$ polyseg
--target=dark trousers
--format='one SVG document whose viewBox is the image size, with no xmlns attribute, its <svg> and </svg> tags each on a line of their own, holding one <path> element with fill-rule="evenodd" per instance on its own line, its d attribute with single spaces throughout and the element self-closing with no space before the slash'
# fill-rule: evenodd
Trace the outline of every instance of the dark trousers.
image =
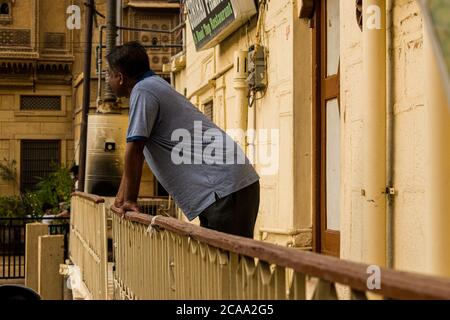
<svg viewBox="0 0 450 320">
<path fill-rule="evenodd" d="M 201 226 L 207 228 L 226 233 L 245 237 L 249 238 L 253 238 L 254 228 L 259 208 L 260 194 L 260 189 L 259 180 L 251 185 L 246 187 L 220 199 L 216 196 L 216 202 L 205 209 L 199 216 Z"/>
</svg>

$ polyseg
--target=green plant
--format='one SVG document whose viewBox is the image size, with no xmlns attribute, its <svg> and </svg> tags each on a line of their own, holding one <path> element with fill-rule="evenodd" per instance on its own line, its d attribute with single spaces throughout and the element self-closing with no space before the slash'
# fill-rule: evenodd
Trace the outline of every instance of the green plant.
<svg viewBox="0 0 450 320">
<path fill-rule="evenodd" d="M 16 196 L 2 196 L 4 197 L 0 197 L 0 217 L 23 217 L 26 215 L 26 211 L 21 198 Z"/>
<path fill-rule="evenodd" d="M 40 181 L 37 185 L 37 189 L 35 192 L 40 201 L 41 206 L 45 204 L 52 206 L 52 212 L 55 213 L 59 210 L 59 203 L 64 202 L 70 202 L 71 195 L 73 186 L 73 181 L 71 177 L 69 169 L 65 167 L 58 167 L 54 164 L 53 167 L 54 171 L 45 178 Z"/>
<path fill-rule="evenodd" d="M 9 182 L 12 181 L 16 182 L 17 176 L 16 163 L 18 163 L 14 159 L 10 161 L 7 160 L 9 159 L 4 158 L 4 160 L 5 164 L 1 163 L 0 164 L 0 177 L 4 180 Z"/>
<path fill-rule="evenodd" d="M 4 158 L 4 163 L 0 163 L 0 178 L 4 180 L 13 184 L 13 192 L 14 196 L 19 188 L 17 178 L 17 171 L 16 167 L 17 161 L 14 159 L 10 161 L 8 159 Z"/>
<path fill-rule="evenodd" d="M 48 208 L 55 215 L 59 210 L 59 204 L 63 202 L 70 206 L 70 201 L 73 184 L 69 169 L 65 167 L 60 167 L 53 165 L 53 172 L 46 177 L 41 179 L 36 186 L 36 190 L 22 193 L 18 196 L 14 196 L 0 197 L 0 217 L 23 217 L 28 215 L 34 218 L 42 217 L 47 212 L 44 212 L 44 206 Z M 15 160 L 1 168 L 7 167 L 7 170 L 1 170 L 6 176 L 16 178 L 14 166 Z"/>
<path fill-rule="evenodd" d="M 43 205 L 42 201 L 39 196 L 36 192 L 28 192 L 21 195 L 22 203 L 25 211 L 27 215 L 29 215 L 34 218 L 36 218 L 40 217 L 44 215 L 43 209 Z"/>
</svg>

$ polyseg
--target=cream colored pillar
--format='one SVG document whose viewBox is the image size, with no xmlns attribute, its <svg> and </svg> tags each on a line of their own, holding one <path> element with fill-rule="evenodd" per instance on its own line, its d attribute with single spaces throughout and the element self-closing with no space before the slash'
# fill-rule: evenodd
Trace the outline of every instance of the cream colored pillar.
<svg viewBox="0 0 450 320">
<path fill-rule="evenodd" d="M 247 151 L 246 151 L 248 158 L 255 167 L 256 163 L 256 145 L 255 141 L 256 137 L 255 129 L 256 107 L 254 104 L 248 111 L 247 135 Z"/>
<path fill-rule="evenodd" d="M 30 223 L 26 225 L 26 233 L 25 256 L 25 286 L 30 288 L 37 292 L 38 292 L 38 240 L 40 236 L 48 235 L 48 225 L 41 223 Z"/>
<path fill-rule="evenodd" d="M 226 129 L 231 129 L 230 134 L 233 138 L 241 147 L 245 151 L 245 145 L 246 143 L 244 131 L 247 127 L 248 91 L 248 87 L 246 82 L 247 72 L 246 68 L 248 51 L 242 50 L 235 51 L 234 76 L 233 86 L 235 91 L 236 97 L 235 110 L 230 114 L 234 115 L 232 122 Z M 238 129 L 234 133 L 232 129 Z"/>
<path fill-rule="evenodd" d="M 426 272 L 445 277 L 450 277 L 450 161 L 450 113 L 443 83 L 436 61 L 429 35 L 428 30 L 424 30 L 425 89 L 427 117 L 426 127 L 427 151 L 427 166 L 426 213 L 425 234 Z"/>
<path fill-rule="evenodd" d="M 59 272 L 60 264 L 64 262 L 64 235 L 47 235 L 39 237 L 38 244 L 38 291 L 43 300 L 63 300 L 63 277 Z"/>
<path fill-rule="evenodd" d="M 386 0 L 363 0 L 364 19 L 363 40 L 363 63 L 364 73 L 363 90 L 364 94 L 363 113 L 364 124 L 363 159 L 363 195 L 364 199 L 363 210 L 363 258 L 364 262 L 381 266 L 386 266 L 386 139 L 386 57 Z"/>
</svg>

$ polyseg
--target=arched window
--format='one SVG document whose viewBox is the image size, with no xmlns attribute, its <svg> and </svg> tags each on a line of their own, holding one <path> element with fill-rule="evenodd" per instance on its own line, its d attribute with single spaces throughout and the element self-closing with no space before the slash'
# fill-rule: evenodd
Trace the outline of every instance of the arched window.
<svg viewBox="0 0 450 320">
<path fill-rule="evenodd" d="M 9 4 L 7 3 L 2 3 L 0 6 L 0 14 L 9 15 Z"/>
</svg>

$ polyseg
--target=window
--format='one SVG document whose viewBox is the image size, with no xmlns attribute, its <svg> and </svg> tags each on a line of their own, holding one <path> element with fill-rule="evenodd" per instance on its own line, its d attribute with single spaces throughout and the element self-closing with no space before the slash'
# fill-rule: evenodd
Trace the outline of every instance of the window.
<svg viewBox="0 0 450 320">
<path fill-rule="evenodd" d="M 33 111 L 33 110 L 56 111 L 61 111 L 61 96 L 20 96 L 20 110 L 29 110 Z"/>
<path fill-rule="evenodd" d="M 33 190 L 36 188 L 36 184 L 40 181 L 40 178 L 46 178 L 54 169 L 53 165 L 59 165 L 60 161 L 60 140 L 22 140 L 21 145 L 20 188 L 22 192 L 29 190 Z"/>
<path fill-rule="evenodd" d="M 9 24 L 12 22 L 11 5 L 11 1 L 7 1 L 3 0 L 4 1 L 0 1 L 0 24 Z"/>
<path fill-rule="evenodd" d="M 2 3 L 0 6 L 0 14 L 3 15 L 9 15 L 9 4 L 7 3 Z"/>
<path fill-rule="evenodd" d="M 213 103 L 212 101 L 207 103 L 204 106 L 204 113 L 206 117 L 212 121 L 214 121 L 213 114 Z"/>
<path fill-rule="evenodd" d="M 44 34 L 44 48 L 48 49 L 59 50 L 64 50 L 66 45 L 66 37 L 65 33 L 57 33 L 49 32 Z"/>
</svg>

